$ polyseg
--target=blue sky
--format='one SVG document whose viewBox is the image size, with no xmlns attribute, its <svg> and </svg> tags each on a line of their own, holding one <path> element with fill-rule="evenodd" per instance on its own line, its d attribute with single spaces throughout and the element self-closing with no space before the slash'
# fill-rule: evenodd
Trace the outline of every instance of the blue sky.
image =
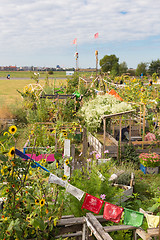
<svg viewBox="0 0 160 240">
<path fill-rule="evenodd" d="M 57 65 L 64 67 L 75 67 L 75 59 L 74 55 L 76 50 L 76 46 L 72 43 L 75 38 L 77 38 L 77 50 L 79 54 L 79 68 L 95 67 L 95 50 L 98 50 L 100 59 L 107 55 L 115 54 L 119 59 L 120 63 L 125 61 L 128 67 L 136 68 L 140 62 L 146 62 L 150 63 L 153 60 L 160 58 L 160 1 L 158 0 L 100 0 L 8 0 L 1 0 L 0 17 L 0 66 L 8 65 L 27 66 L 44 66 L 54 67 Z M 99 32 L 99 37 L 94 40 L 94 33 Z"/>
</svg>

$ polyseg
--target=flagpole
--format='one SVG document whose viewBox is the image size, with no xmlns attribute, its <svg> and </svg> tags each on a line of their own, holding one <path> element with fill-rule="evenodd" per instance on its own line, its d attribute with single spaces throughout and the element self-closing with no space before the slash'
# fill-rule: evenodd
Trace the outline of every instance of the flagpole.
<svg viewBox="0 0 160 240">
<path fill-rule="evenodd" d="M 96 61 L 96 78 L 98 74 L 98 50 L 95 51 Z M 94 34 L 94 38 L 97 39 L 99 37 L 99 33 L 98 32 Z"/>
</svg>

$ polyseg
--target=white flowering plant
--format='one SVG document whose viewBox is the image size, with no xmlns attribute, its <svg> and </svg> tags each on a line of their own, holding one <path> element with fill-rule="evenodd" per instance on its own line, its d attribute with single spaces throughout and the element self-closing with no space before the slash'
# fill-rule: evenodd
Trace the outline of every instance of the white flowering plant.
<svg viewBox="0 0 160 240">
<path fill-rule="evenodd" d="M 106 114 L 111 114 L 123 112 L 127 111 L 132 110 L 132 106 L 129 104 L 125 102 L 120 101 L 113 96 L 108 94 L 104 94 L 106 95 L 101 95 L 96 96 L 96 98 L 88 102 L 84 103 L 84 104 L 79 113 L 84 120 L 87 126 L 90 131 L 97 131 L 98 127 L 99 129 L 102 121 L 102 119 L 101 117 Z"/>
</svg>

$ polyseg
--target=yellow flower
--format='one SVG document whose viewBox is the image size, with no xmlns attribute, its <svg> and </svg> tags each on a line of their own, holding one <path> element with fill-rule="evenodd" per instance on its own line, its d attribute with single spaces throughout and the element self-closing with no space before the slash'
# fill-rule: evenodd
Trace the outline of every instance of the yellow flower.
<svg viewBox="0 0 160 240">
<path fill-rule="evenodd" d="M 9 157 L 14 157 L 15 153 L 15 149 L 16 148 L 12 147 L 9 152 L 9 154 L 8 152 Z"/>
<path fill-rule="evenodd" d="M 13 135 L 16 133 L 17 129 L 17 127 L 15 126 L 10 126 L 9 129 L 9 133 Z"/>
<path fill-rule="evenodd" d="M 4 135 L 5 137 L 6 133 L 9 137 L 9 133 L 8 132 L 4 132 L 3 136 Z"/>
<path fill-rule="evenodd" d="M 65 162 L 66 166 L 67 165 L 69 164 L 69 160 L 67 159 Z"/>
<path fill-rule="evenodd" d="M 54 217 L 54 226 L 56 226 L 58 220 L 57 216 L 55 219 Z"/>
<path fill-rule="evenodd" d="M 64 132 L 63 135 L 64 136 L 66 137 L 67 135 L 68 134 Z"/>
<path fill-rule="evenodd" d="M 2 177 L 4 174 L 4 170 L 2 168 L 1 171 Z"/>
<path fill-rule="evenodd" d="M 46 159 L 42 159 L 42 163 L 46 163 Z"/>
<path fill-rule="evenodd" d="M 42 208 L 45 204 L 45 199 L 41 199 L 40 201 L 40 205 Z"/>
<path fill-rule="evenodd" d="M 67 178 L 67 176 L 65 175 L 63 175 L 62 180 L 66 180 Z"/>
<path fill-rule="evenodd" d="M 39 205 L 39 199 L 36 199 L 35 202 L 36 205 Z"/>
<path fill-rule="evenodd" d="M 56 165 L 57 169 L 59 166 L 59 164 L 57 162 Z"/>
<path fill-rule="evenodd" d="M 47 215 L 49 211 L 47 210 L 49 209 L 46 209 L 46 213 Z"/>
</svg>

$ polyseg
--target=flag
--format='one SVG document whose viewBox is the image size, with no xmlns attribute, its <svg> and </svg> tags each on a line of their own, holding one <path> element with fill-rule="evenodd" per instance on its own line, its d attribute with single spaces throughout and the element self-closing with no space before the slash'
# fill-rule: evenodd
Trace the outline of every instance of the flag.
<svg viewBox="0 0 160 240">
<path fill-rule="evenodd" d="M 119 221 L 120 221 L 123 210 L 123 208 L 121 207 L 119 207 L 115 205 L 111 204 L 107 202 L 106 202 L 104 207 L 103 218 L 104 218 L 109 221 L 116 222 L 114 223 L 119 223 Z"/>
<path fill-rule="evenodd" d="M 94 34 L 94 37 L 95 39 L 98 38 L 98 34 L 99 36 L 98 32 Z"/>
<path fill-rule="evenodd" d="M 76 197 L 79 201 L 81 200 L 85 192 L 84 192 L 76 187 L 68 183 L 66 187 L 66 192 L 70 193 L 71 194 Z"/>
<path fill-rule="evenodd" d="M 77 39 L 76 37 L 73 41 L 73 44 L 77 44 Z"/>
<path fill-rule="evenodd" d="M 125 208 L 124 209 L 124 224 L 134 226 L 136 227 L 140 227 L 142 225 L 144 214 L 139 212 L 135 211 Z"/>
<path fill-rule="evenodd" d="M 148 227 L 151 228 L 157 228 L 159 223 L 160 217 L 160 216 L 151 215 L 149 214 L 145 214 L 146 220 L 147 218 Z"/>
<path fill-rule="evenodd" d="M 81 208 L 83 209 L 84 208 L 97 214 L 99 214 L 99 212 L 101 209 L 104 201 L 99 199 L 100 198 L 97 198 L 87 193 L 86 194 L 83 204 Z"/>
<path fill-rule="evenodd" d="M 66 181 L 64 181 L 55 175 L 51 173 L 50 172 L 49 180 L 48 178 L 48 183 L 54 183 L 62 186 L 63 187 L 67 186 L 66 185 Z"/>
</svg>

